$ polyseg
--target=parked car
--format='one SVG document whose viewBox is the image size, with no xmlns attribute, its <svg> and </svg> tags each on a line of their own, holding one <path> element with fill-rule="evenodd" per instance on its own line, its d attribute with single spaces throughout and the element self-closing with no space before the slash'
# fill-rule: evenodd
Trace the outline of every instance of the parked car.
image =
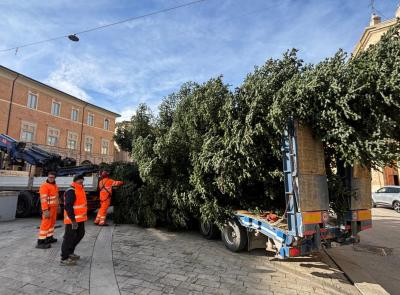
<svg viewBox="0 0 400 295">
<path fill-rule="evenodd" d="M 372 194 L 373 207 L 380 206 L 389 207 L 393 208 L 396 212 L 400 213 L 400 186 L 384 186 Z"/>
</svg>

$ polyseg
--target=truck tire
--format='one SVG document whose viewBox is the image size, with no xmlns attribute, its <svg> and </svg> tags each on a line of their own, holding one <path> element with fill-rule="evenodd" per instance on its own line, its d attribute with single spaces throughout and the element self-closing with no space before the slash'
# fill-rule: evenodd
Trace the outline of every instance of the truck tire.
<svg viewBox="0 0 400 295">
<path fill-rule="evenodd" d="M 33 203 L 32 205 L 33 198 L 32 194 L 30 192 L 24 191 L 19 194 L 18 199 L 16 214 L 16 217 L 21 218 L 27 217 L 31 215 L 33 208 Z"/>
<path fill-rule="evenodd" d="M 208 222 L 201 222 L 200 225 L 200 232 L 203 236 L 205 238 L 210 240 L 219 238 L 220 234 L 220 232 L 218 228 L 215 224 Z"/>
<path fill-rule="evenodd" d="M 248 240 L 247 231 L 239 222 L 239 221 L 235 219 L 230 219 L 226 224 L 223 229 L 222 235 L 222 239 L 226 247 L 230 250 L 234 252 L 239 252 L 243 250 L 247 244 Z"/>
<path fill-rule="evenodd" d="M 58 208 L 57 215 L 57 220 L 63 220 L 64 218 L 64 204 L 60 204 Z"/>
</svg>

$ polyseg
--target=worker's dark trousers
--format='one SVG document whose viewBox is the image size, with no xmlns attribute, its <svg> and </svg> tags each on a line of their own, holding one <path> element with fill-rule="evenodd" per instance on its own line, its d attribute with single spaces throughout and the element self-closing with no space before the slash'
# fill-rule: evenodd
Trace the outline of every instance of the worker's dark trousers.
<svg viewBox="0 0 400 295">
<path fill-rule="evenodd" d="M 74 252 L 76 247 L 84 236 L 85 234 L 85 229 L 84 222 L 78 222 L 78 228 L 75 230 L 72 229 L 72 225 L 70 224 L 66 224 L 65 227 L 65 232 L 61 249 L 61 259 L 63 260 L 67 259 L 70 255 L 75 253 Z"/>
</svg>

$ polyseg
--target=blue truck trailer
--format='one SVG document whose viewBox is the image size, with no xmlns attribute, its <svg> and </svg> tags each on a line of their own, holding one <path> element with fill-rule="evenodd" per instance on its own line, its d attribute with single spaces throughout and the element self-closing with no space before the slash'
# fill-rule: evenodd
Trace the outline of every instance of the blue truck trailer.
<svg viewBox="0 0 400 295">
<path fill-rule="evenodd" d="M 271 218 L 272 212 L 258 213 L 250 212 L 246 210 L 237 210 L 232 219 L 228 220 L 222 230 L 222 239 L 227 248 L 234 252 L 259 248 L 274 252 L 277 258 L 284 259 L 292 257 L 308 255 L 324 246 L 329 247 L 332 242 L 341 243 L 355 243 L 359 241 L 358 233 L 371 227 L 371 179 L 370 170 L 359 165 L 355 165 L 351 168 L 348 182 L 353 193 L 348 202 L 348 209 L 343 218 L 339 218 L 330 210 L 327 178 L 325 168 L 325 161 L 322 142 L 313 136 L 312 130 L 299 122 L 292 121 L 284 132 L 282 143 L 282 150 L 286 208 L 285 213 L 279 219 Z M 202 223 L 201 228 L 202 235 L 210 239 L 215 231 L 212 225 Z"/>
</svg>

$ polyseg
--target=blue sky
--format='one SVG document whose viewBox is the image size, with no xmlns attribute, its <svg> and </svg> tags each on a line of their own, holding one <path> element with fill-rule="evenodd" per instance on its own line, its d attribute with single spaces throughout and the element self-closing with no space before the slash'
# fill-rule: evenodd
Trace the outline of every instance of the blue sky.
<svg viewBox="0 0 400 295">
<path fill-rule="evenodd" d="M 223 74 L 225 82 L 235 87 L 239 85 L 255 65 L 261 65 L 270 57 L 278 57 L 289 48 L 298 48 L 300 57 L 307 62 L 316 62 L 335 53 L 340 48 L 351 52 L 369 21 L 371 10 L 368 0 L 208 0 L 192 6 L 82 35 L 80 42 L 74 43 L 65 39 L 20 49 L 16 55 L 12 52 L 0 53 L 0 64 L 58 88 L 66 92 L 121 114 L 123 119 L 129 118 L 139 103 L 145 102 L 155 111 L 163 97 L 179 89 L 180 85 L 187 81 L 203 82 L 212 77 Z M 0 49 L 67 34 L 131 17 L 185 3 L 191 0 L 100 0 L 92 1 L 74 0 L 43 1 L 35 0 L 0 0 Z M 376 0 L 376 7 L 384 19 L 393 18 L 399 0 Z"/>
</svg>

